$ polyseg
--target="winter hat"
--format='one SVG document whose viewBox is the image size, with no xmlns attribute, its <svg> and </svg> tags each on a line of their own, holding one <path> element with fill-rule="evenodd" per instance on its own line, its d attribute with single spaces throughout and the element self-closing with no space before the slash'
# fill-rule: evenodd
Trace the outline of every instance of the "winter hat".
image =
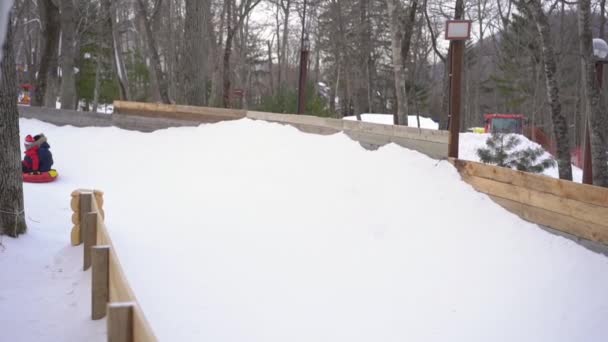
<svg viewBox="0 0 608 342">
<path fill-rule="evenodd" d="M 24 145 L 26 149 L 27 150 L 28 150 L 34 146 L 35 140 L 31 135 L 27 135 L 25 139 Z"/>
</svg>

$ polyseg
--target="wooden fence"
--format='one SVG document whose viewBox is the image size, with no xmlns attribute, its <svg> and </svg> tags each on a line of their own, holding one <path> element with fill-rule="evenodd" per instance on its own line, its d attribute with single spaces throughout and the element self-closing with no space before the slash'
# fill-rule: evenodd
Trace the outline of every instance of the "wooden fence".
<svg viewBox="0 0 608 342">
<path fill-rule="evenodd" d="M 92 269 L 92 307 L 92 319 L 101 319 L 107 316 L 108 342 L 149 342 L 157 340 L 126 278 L 114 247 L 105 225 L 105 214 L 103 210 L 103 193 L 99 191 L 85 190 L 77 190 L 72 193 L 71 206 L 73 211 L 72 220 L 74 227 L 72 228 L 71 239 L 73 245 L 84 244 L 83 253 L 83 270 Z"/>
<path fill-rule="evenodd" d="M 390 125 L 302 115 L 284 114 L 206 107 L 181 106 L 119 101 L 114 101 L 114 112 L 112 120 L 115 126 L 146 131 L 174 126 L 193 125 L 245 118 L 289 125 L 307 133 L 326 135 L 342 132 L 368 149 L 376 149 L 381 146 L 392 143 L 420 152 L 433 158 L 442 159 L 447 158 L 447 150 L 449 135 L 447 131 L 430 130 L 411 127 Z"/>
<path fill-rule="evenodd" d="M 608 189 L 599 187 L 571 182 L 534 174 L 469 161 L 457 160 L 452 161 L 462 176 L 463 180 L 472 185 L 477 191 L 487 194 L 498 204 L 528 221 L 555 229 L 578 237 L 608 245 Z"/>
<path fill-rule="evenodd" d="M 411 127 L 356 121 L 301 115 L 247 111 L 247 118 L 290 125 L 308 133 L 321 134 L 332 134 L 338 132 L 342 132 L 368 149 L 376 149 L 381 146 L 392 143 L 417 151 L 433 158 L 440 159 L 447 158 L 447 151 L 449 135 L 447 131 L 434 130 Z"/>
<path fill-rule="evenodd" d="M 201 122 L 216 122 L 228 120 L 243 119 L 246 115 L 246 111 L 244 110 L 219 108 L 161 104 L 157 103 L 150 103 L 123 101 L 113 101 L 114 110 L 114 114 L 133 115 L 144 117 L 159 118 L 165 118 Z"/>
</svg>

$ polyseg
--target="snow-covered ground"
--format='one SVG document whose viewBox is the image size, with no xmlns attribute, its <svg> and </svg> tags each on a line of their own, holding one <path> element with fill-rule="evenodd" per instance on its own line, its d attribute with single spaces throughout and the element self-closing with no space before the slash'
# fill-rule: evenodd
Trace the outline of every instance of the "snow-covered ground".
<svg viewBox="0 0 608 342">
<path fill-rule="evenodd" d="M 81 249 L 68 246 L 70 226 L 69 194 L 76 188 L 104 189 L 108 227 L 131 284 L 160 341 L 443 341 L 604 341 L 608 333 L 608 259 L 561 237 L 553 235 L 509 213 L 465 183 L 451 165 L 391 144 L 369 152 L 342 134 L 327 136 L 304 134 L 289 126 L 246 120 L 141 133 L 108 128 L 55 127 L 38 121 L 21 119 L 21 134 L 44 132 L 50 140 L 61 179 L 51 184 L 26 186 L 27 214 L 38 221 L 28 236 L 14 241 L 5 239 L 6 250 L 0 254 L 0 266 L 4 270 L 0 284 L 9 279 L 32 279 L 31 288 L 49 295 L 39 307 L 27 292 L 0 288 L 0 320 L 19 309 L 29 313 L 2 325 L 2 337 L 13 336 L 12 340 L 39 340 L 23 332 L 37 318 L 64 329 L 87 329 L 92 337 L 97 326 L 76 309 L 59 312 L 53 303 L 73 303 L 67 291 L 54 291 L 51 279 L 42 276 L 60 250 L 64 264 L 72 252 L 79 266 Z M 79 291 L 89 291 L 82 272 L 63 272 Z M 50 240 L 50 252 L 38 251 L 37 241 Z M 84 297 L 77 305 L 88 308 L 90 300 Z M 62 341 L 95 340 L 64 337 Z M 41 260 L 29 262 L 27 256 Z"/>
<path fill-rule="evenodd" d="M 17 239 L 2 237 L 2 245 L 0 249 L 0 316 L 0 341 L 39 342 L 74 341 L 105 341 L 105 320 L 91 321 L 90 272 L 82 272 L 82 247 L 72 247 L 69 243 L 69 233 L 71 229 L 71 210 L 69 206 L 70 195 L 65 184 L 48 185 L 24 184 L 28 233 Z M 22 120 L 22 129 L 28 129 L 30 125 Z"/>
<path fill-rule="evenodd" d="M 389 114 L 375 114 L 367 113 L 362 115 L 362 121 L 367 122 L 393 125 L 393 116 Z M 438 124 L 431 119 L 427 117 L 420 116 L 420 128 L 431 129 L 438 129 Z M 408 117 L 408 125 L 412 127 L 418 127 L 416 115 L 412 115 Z M 343 119 L 350 120 L 357 120 L 355 116 L 348 116 Z"/>
</svg>

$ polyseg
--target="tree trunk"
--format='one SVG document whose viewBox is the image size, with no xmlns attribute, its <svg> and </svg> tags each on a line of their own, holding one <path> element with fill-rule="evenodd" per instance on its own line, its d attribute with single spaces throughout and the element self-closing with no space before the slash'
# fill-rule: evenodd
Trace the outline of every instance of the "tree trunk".
<svg viewBox="0 0 608 342">
<path fill-rule="evenodd" d="M 387 4 L 389 17 L 389 24 L 391 32 L 391 40 L 392 62 L 394 78 L 396 100 L 397 104 L 396 108 L 397 110 L 394 116 L 394 124 L 399 125 L 407 125 L 407 101 L 405 89 L 405 85 L 404 72 L 403 68 L 404 64 L 402 57 L 401 49 L 403 36 L 403 30 L 400 19 L 402 10 L 400 2 L 397 0 L 387 0 Z"/>
<path fill-rule="evenodd" d="M 281 0 L 281 6 L 284 14 L 282 39 L 280 59 L 280 68 L 283 68 L 281 75 L 286 78 L 288 77 L 287 49 L 289 33 L 289 21 L 291 4 L 291 0 Z M 279 86 L 282 86 L 281 82 L 285 82 L 287 80 L 279 80 Z"/>
<path fill-rule="evenodd" d="M 400 48 L 402 68 L 402 74 L 404 77 L 408 74 L 407 72 L 409 61 L 411 42 L 414 30 L 417 9 L 418 7 L 418 0 L 412 0 L 407 12 L 402 12 L 404 17 L 400 20 L 403 22 L 403 34 Z M 405 114 L 401 119 L 400 125 L 408 126 L 409 105 L 408 103 L 410 96 L 406 85 L 404 82 L 403 87 L 405 106 L 404 104 Z M 410 83 L 412 89 L 415 93 L 414 86 L 414 80 L 412 79 Z"/>
<path fill-rule="evenodd" d="M 7 36 L 2 47 L 2 60 L 0 64 L 0 187 L 0 233 L 15 237 L 26 232 L 26 221 L 25 223 L 20 151 L 19 122 L 19 116 L 17 104 L 17 87 L 15 65 L 12 44 L 12 27 L 10 19 L 7 26 Z"/>
<path fill-rule="evenodd" d="M 182 69 L 184 73 L 184 78 L 185 100 L 188 105 L 203 106 L 207 104 L 207 65 L 209 49 L 208 48 L 208 40 L 205 33 L 207 25 L 205 21 L 210 20 L 210 0 L 186 0 L 185 37 L 185 52 L 182 61 Z"/>
<path fill-rule="evenodd" d="M 120 43 L 116 20 L 117 19 L 116 10 L 116 5 L 113 0 L 103 0 L 102 5 L 103 7 L 104 23 L 102 27 L 102 36 L 109 37 L 111 49 L 113 71 L 115 73 L 118 85 L 120 100 L 129 100 L 131 99 L 127 74 L 122 55 L 122 49 Z"/>
<path fill-rule="evenodd" d="M 74 74 L 75 59 L 77 54 L 76 47 L 76 11 L 73 0 L 60 0 L 60 16 L 62 41 L 61 46 L 61 85 L 60 97 L 62 109 L 68 109 L 72 110 L 76 109 L 77 101 L 75 73 Z"/>
<path fill-rule="evenodd" d="M 578 5 L 578 13 L 579 41 L 580 51 L 583 62 L 583 79 L 586 91 L 586 99 L 589 116 L 590 139 L 591 145 L 593 184 L 604 187 L 608 187 L 608 119 L 605 115 L 606 111 L 606 104 L 602 94 L 596 73 L 596 67 L 593 55 L 593 49 L 591 25 L 591 19 L 590 0 L 579 0 Z"/>
<path fill-rule="evenodd" d="M 42 47 L 42 54 L 40 57 L 40 67 L 38 71 L 38 78 L 37 78 L 31 103 L 34 106 L 45 106 L 45 98 L 49 81 L 49 73 L 56 73 L 57 59 L 60 31 L 59 8 L 55 6 L 52 0 L 38 0 L 38 6 L 42 23 L 41 38 L 43 40 Z"/>
<path fill-rule="evenodd" d="M 223 107 L 228 109 L 231 105 L 230 101 L 231 83 L 231 72 L 230 59 L 232 51 L 232 46 L 234 31 L 230 30 L 230 24 L 228 24 L 229 31 L 227 35 L 226 42 L 224 50 L 223 59 Z"/>
<path fill-rule="evenodd" d="M 334 7 L 336 12 L 335 18 L 338 24 L 339 35 L 337 44 L 340 48 L 340 58 L 339 63 L 344 64 L 344 93 L 340 100 L 342 112 L 342 116 L 347 116 L 351 114 L 351 107 L 353 96 L 353 60 L 351 59 L 351 55 L 348 50 L 347 34 L 344 21 L 342 9 L 341 5 L 341 1 L 337 0 Z M 361 120 L 360 113 L 356 113 L 357 117 L 357 120 Z"/>
<path fill-rule="evenodd" d="M 136 0 L 139 6 L 139 10 L 144 22 L 144 32 L 146 39 L 153 69 L 157 79 L 159 94 L 163 103 L 167 104 L 171 103 L 169 92 L 168 80 L 166 74 L 162 68 L 158 46 L 152 27 L 151 21 L 157 18 L 163 0 L 158 0 L 154 9 L 152 18 L 151 20 L 148 16 L 145 0 Z"/>
<path fill-rule="evenodd" d="M 101 81 L 101 71 L 102 57 L 100 53 L 97 57 L 96 62 L 96 68 L 95 79 L 94 92 L 92 108 L 92 112 L 97 113 L 98 106 L 99 102 L 99 97 Z M 104 107 L 104 111 L 105 113 L 105 109 Z"/>
<path fill-rule="evenodd" d="M 605 39 L 605 35 L 606 17 L 606 13 L 605 8 L 606 10 L 605 4 L 606 6 L 606 0 L 601 0 L 600 3 L 600 19 L 599 38 L 604 39 Z"/>
<path fill-rule="evenodd" d="M 545 75 L 547 92 L 551 109 L 551 116 L 553 124 L 553 131 L 557 147 L 557 159 L 559 175 L 560 179 L 572 180 L 572 170 L 570 156 L 570 146 L 567 122 L 561 110 L 561 106 L 558 83 L 556 77 L 557 70 L 555 56 L 551 40 L 551 34 L 548 21 L 541 4 L 539 0 L 533 0 L 525 3 L 526 8 L 534 21 L 540 38 Z"/>
<path fill-rule="evenodd" d="M 272 48 L 273 42 L 271 41 L 267 41 L 267 45 L 268 49 L 267 54 L 268 52 L 268 67 L 270 95 L 274 97 L 274 78 L 273 65 Z"/>
</svg>

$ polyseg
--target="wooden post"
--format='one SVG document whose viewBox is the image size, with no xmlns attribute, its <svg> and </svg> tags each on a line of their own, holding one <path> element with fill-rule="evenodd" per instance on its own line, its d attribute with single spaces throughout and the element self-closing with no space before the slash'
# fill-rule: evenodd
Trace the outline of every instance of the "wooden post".
<svg viewBox="0 0 608 342">
<path fill-rule="evenodd" d="M 85 192 L 87 193 L 80 193 L 79 198 L 79 218 L 80 232 L 78 244 L 83 243 L 83 238 L 82 229 L 84 222 L 86 213 L 90 213 L 92 209 L 93 193 Z"/>
<path fill-rule="evenodd" d="M 86 270 L 91 267 L 91 248 L 97 244 L 97 230 L 98 214 L 93 212 L 85 214 L 84 224 L 82 228 L 82 232 L 84 235 L 84 245 L 83 270 Z"/>
<path fill-rule="evenodd" d="M 93 246 L 91 250 L 92 254 L 92 286 L 91 284 L 92 292 L 92 319 L 97 320 L 106 316 L 107 310 L 107 304 L 109 301 L 109 265 L 110 245 L 102 245 L 100 246 Z"/>
<path fill-rule="evenodd" d="M 449 130 L 450 134 L 449 138 L 448 157 L 453 158 L 458 158 L 459 146 L 460 120 L 461 101 L 462 73 L 462 69 L 464 50 L 464 41 L 460 40 L 452 40 L 451 45 L 452 49 L 450 71 L 450 107 Z"/>
<path fill-rule="evenodd" d="M 108 337 L 108 342 L 133 342 L 133 313 L 134 303 L 112 303 L 108 305 L 107 333 Z"/>
</svg>

